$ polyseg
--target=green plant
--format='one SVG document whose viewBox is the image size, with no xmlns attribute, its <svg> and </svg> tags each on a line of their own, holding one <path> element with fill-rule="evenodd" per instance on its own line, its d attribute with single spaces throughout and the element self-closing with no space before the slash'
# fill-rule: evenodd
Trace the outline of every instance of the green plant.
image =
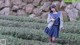
<svg viewBox="0 0 80 45">
<path fill-rule="evenodd" d="M 30 29 L 16 28 L 10 27 L 0 27 L 1 29 L 0 28 L 0 33 L 4 35 L 9 35 L 20 38 L 30 40 L 36 40 L 46 42 L 48 42 L 47 38 L 48 38 L 44 32 L 45 31 L 40 30 Z M 58 40 L 59 43 L 74 43 L 74 42 L 79 44 L 80 40 L 79 41 L 80 37 L 80 34 L 66 33 L 60 33 L 60 38 L 59 39 L 63 40 L 61 41 Z"/>
</svg>

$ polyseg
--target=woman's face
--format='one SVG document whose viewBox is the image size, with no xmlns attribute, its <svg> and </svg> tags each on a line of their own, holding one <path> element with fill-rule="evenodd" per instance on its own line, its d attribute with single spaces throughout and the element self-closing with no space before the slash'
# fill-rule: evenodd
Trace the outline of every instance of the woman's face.
<svg viewBox="0 0 80 45">
<path fill-rule="evenodd" d="M 54 13 L 56 11 L 55 8 L 51 8 L 51 9 Z"/>
</svg>

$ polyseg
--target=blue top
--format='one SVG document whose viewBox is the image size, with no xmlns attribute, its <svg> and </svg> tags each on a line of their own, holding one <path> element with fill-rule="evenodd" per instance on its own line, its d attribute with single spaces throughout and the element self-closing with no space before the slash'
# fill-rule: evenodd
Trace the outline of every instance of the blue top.
<svg viewBox="0 0 80 45">
<path fill-rule="evenodd" d="M 51 17 L 55 19 L 53 26 L 54 25 L 60 25 L 60 12 L 59 12 L 56 14 L 50 13 Z"/>
<path fill-rule="evenodd" d="M 50 15 L 52 18 L 57 19 L 59 16 L 60 18 L 60 12 L 59 12 L 56 14 L 50 13 Z"/>
</svg>

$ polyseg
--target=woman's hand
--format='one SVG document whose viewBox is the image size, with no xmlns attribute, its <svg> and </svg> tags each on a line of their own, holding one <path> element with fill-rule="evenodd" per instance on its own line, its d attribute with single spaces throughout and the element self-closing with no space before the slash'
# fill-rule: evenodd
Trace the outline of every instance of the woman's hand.
<svg viewBox="0 0 80 45">
<path fill-rule="evenodd" d="M 51 20 L 53 23 L 55 19 L 51 19 Z"/>
</svg>

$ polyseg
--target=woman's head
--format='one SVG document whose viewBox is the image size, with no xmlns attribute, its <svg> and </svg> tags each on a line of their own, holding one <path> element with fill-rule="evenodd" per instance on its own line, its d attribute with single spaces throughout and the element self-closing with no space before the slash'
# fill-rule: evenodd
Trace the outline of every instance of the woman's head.
<svg viewBox="0 0 80 45">
<path fill-rule="evenodd" d="M 58 10 L 55 5 L 52 5 L 49 7 L 50 13 L 54 12 L 58 12 Z"/>
</svg>

